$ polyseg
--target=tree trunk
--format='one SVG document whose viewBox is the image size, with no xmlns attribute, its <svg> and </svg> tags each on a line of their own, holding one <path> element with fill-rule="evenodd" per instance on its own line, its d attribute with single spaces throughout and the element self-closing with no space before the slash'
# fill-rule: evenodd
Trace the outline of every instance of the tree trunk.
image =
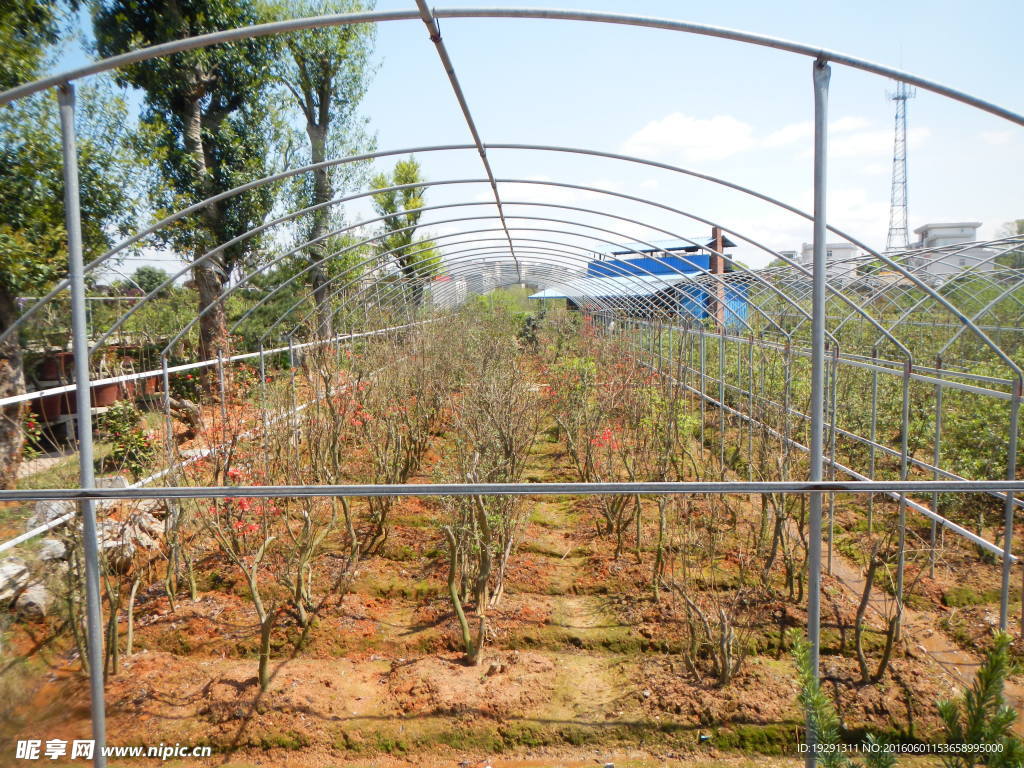
<svg viewBox="0 0 1024 768">
<path fill-rule="evenodd" d="M 7 404 L 0 409 L 0 489 L 9 489 L 14 487 L 21 459 L 24 436 L 22 425 L 23 403 Z M 22 394 L 25 390 L 22 355 L 17 333 L 0 344 L 0 398 Z M 0 332 L 5 331 L 19 317 L 15 299 L 6 289 L 0 287 Z"/>
<path fill-rule="evenodd" d="M 474 645 L 467 619 L 456 585 L 456 578 L 459 549 L 454 534 L 450 528 L 445 527 L 444 531 L 449 547 L 449 565 L 447 581 L 449 595 L 458 620 L 463 642 L 466 664 L 474 665 L 479 656 L 479 649 Z"/>
<path fill-rule="evenodd" d="M 277 616 L 276 611 L 271 611 L 260 621 L 260 641 L 258 675 L 259 684 L 261 692 L 265 692 L 269 689 L 270 680 L 269 667 L 272 632 Z"/>
<path fill-rule="evenodd" d="M 126 645 L 125 656 L 131 656 L 133 653 L 134 633 L 134 606 L 137 592 L 141 579 L 137 576 L 133 581 L 128 600 L 127 611 Z"/>
<path fill-rule="evenodd" d="M 318 264 L 310 269 L 310 277 L 316 310 L 316 333 L 319 338 L 327 339 L 332 337 L 332 316 L 329 298 L 329 289 L 326 265 Z M 327 126 L 308 122 L 307 127 L 311 148 L 311 160 L 314 165 L 325 161 L 326 149 Z M 329 174 L 327 168 L 319 168 L 313 172 L 314 187 L 312 204 L 316 205 L 329 201 L 333 195 Z M 313 212 L 310 239 L 314 240 L 324 236 L 328 232 L 329 212 L 326 207 Z M 326 257 L 328 250 L 324 243 L 318 243 L 309 249 L 311 262 L 315 263 Z"/>
<path fill-rule="evenodd" d="M 207 88 L 215 80 L 197 65 L 191 73 L 192 88 L 187 101 L 180 113 L 183 124 L 183 138 L 185 149 L 191 160 L 195 192 L 200 199 L 206 199 L 214 193 L 206 148 L 203 142 L 204 122 L 214 128 L 223 115 L 203 116 L 203 102 Z M 225 356 L 230 355 L 225 310 L 219 299 L 227 280 L 226 270 L 221 266 L 208 261 L 193 267 L 193 276 L 199 296 L 198 311 L 202 312 L 212 305 L 212 309 L 203 316 L 200 322 L 200 350 L 203 359 L 214 359 L 219 352 Z M 197 248 L 196 259 L 210 247 L 221 242 L 221 208 L 216 202 L 203 207 L 198 214 L 210 238 Z M 217 396 L 215 377 L 209 374 L 203 377 L 205 387 L 210 394 Z"/>
<path fill-rule="evenodd" d="M 230 353 L 225 310 L 220 298 L 225 282 L 225 278 L 211 266 L 204 264 L 193 268 L 193 275 L 199 295 L 199 307 L 201 311 L 212 305 L 212 309 L 205 314 L 200 322 L 200 351 L 202 359 L 215 359 L 219 353 L 227 357 Z M 208 375 L 203 379 L 211 393 L 216 394 L 216 376 Z"/>
</svg>

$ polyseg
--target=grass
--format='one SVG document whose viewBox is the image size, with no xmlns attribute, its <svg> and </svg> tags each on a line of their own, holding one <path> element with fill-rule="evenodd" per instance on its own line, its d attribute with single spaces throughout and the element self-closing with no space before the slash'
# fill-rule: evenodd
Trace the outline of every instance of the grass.
<svg viewBox="0 0 1024 768">
<path fill-rule="evenodd" d="M 390 598 L 400 598 L 409 600 L 420 601 L 442 597 L 448 595 L 444 585 L 424 580 L 420 580 L 415 582 L 395 576 L 384 576 L 375 579 L 369 578 L 358 585 L 358 590 L 377 597 Z"/>
<path fill-rule="evenodd" d="M 998 603 L 1000 599 L 1000 589 L 996 587 L 980 590 L 980 591 L 968 586 L 953 586 L 946 590 L 942 597 L 943 604 L 949 607 L 962 607 Z M 1016 603 L 1016 598 L 1011 594 L 1011 603 Z"/>
<path fill-rule="evenodd" d="M 29 490 L 74 487 L 79 484 L 79 467 L 77 454 L 73 454 L 63 458 L 44 470 L 19 478 L 17 482 L 17 488 Z M 95 449 L 97 458 L 101 458 L 109 453 L 109 447 L 101 443 L 97 443 Z"/>
<path fill-rule="evenodd" d="M 576 500 L 572 497 L 552 496 L 554 497 L 546 497 L 542 500 L 529 502 L 535 505 L 529 515 L 530 522 L 544 528 L 553 529 L 560 529 L 566 527 L 573 517 L 573 508 Z"/>
</svg>

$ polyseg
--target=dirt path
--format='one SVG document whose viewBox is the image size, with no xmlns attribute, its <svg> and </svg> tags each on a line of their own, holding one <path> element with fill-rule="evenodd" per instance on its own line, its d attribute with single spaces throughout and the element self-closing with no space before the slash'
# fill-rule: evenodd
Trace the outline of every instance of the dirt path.
<svg viewBox="0 0 1024 768">
<path fill-rule="evenodd" d="M 69 449 L 51 452 L 39 457 L 23 461 L 18 467 L 17 478 L 20 479 L 48 470 L 64 461 L 71 456 L 77 455 L 77 451 Z"/>
<path fill-rule="evenodd" d="M 904 606 L 902 631 L 905 641 L 933 659 L 954 682 L 963 687 L 970 686 L 980 665 L 980 659 L 958 647 L 946 633 L 935 627 L 934 619 L 926 614 Z M 859 600 L 865 585 L 865 579 L 861 569 L 839 552 L 834 550 L 832 560 L 832 578 L 851 592 L 855 600 Z M 881 590 L 873 588 L 869 600 L 868 608 L 880 617 L 889 616 L 894 608 L 894 598 Z M 1024 704 L 1024 686 L 1007 680 L 1004 689 L 1004 697 L 1020 713 Z M 1014 731 L 1024 736 L 1024 718 L 1018 717 Z"/>
</svg>

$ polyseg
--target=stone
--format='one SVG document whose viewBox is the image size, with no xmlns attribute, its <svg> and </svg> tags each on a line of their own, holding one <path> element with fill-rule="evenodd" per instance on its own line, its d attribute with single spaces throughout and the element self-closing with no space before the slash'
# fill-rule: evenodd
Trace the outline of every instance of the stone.
<svg viewBox="0 0 1024 768">
<path fill-rule="evenodd" d="M 27 564 L 19 558 L 10 557 L 0 561 L 0 603 L 7 604 L 22 590 L 26 587 L 30 580 L 30 573 Z"/>
<path fill-rule="evenodd" d="M 127 479 L 120 475 L 111 475 L 113 476 L 99 477 L 95 478 L 95 487 L 98 489 L 120 489 L 129 487 L 129 483 Z M 123 500 L 115 499 L 101 499 L 96 502 L 96 508 L 101 510 L 105 509 L 109 509 L 121 503 Z"/>
<path fill-rule="evenodd" d="M 129 527 L 128 534 L 133 545 L 140 549 L 147 550 L 159 549 L 159 543 L 145 531 L 137 527 Z"/>
<path fill-rule="evenodd" d="M 130 530 L 122 524 L 115 521 L 105 520 L 97 524 L 97 537 L 101 553 L 105 556 L 110 567 L 117 572 L 126 573 L 130 568 L 136 553 L 136 547 Z"/>
<path fill-rule="evenodd" d="M 133 513 L 129 518 L 129 525 L 143 532 L 153 539 L 160 540 L 164 534 L 164 524 L 147 511 L 141 510 Z"/>
<path fill-rule="evenodd" d="M 69 514 L 74 514 L 76 507 L 73 502 L 61 500 L 43 500 L 36 503 L 33 514 L 26 523 L 26 530 L 32 530 L 38 527 Z"/>
<path fill-rule="evenodd" d="M 162 518 L 166 516 L 168 511 L 164 503 L 158 499 L 139 499 L 135 504 L 135 509 L 139 512 L 148 514 L 155 517 Z"/>
<path fill-rule="evenodd" d="M 68 556 L 67 548 L 64 542 L 58 539 L 52 538 L 46 538 L 41 542 L 38 554 L 39 559 L 45 562 L 63 560 Z"/>
<path fill-rule="evenodd" d="M 54 602 L 54 595 L 42 583 L 34 583 L 25 588 L 19 596 L 15 604 L 15 609 L 18 615 L 30 619 L 43 619 Z"/>
</svg>

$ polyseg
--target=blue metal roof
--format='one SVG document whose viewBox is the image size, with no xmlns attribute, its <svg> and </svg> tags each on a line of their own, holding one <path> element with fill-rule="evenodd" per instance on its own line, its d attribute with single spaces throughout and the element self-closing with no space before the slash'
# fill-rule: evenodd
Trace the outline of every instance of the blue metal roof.
<svg viewBox="0 0 1024 768">
<path fill-rule="evenodd" d="M 682 256 L 658 256 L 623 259 L 610 259 L 590 261 L 587 266 L 587 275 L 598 277 L 611 277 L 627 275 L 666 275 L 675 276 L 692 273 L 710 271 L 710 256 L 705 253 L 693 253 Z"/>
<path fill-rule="evenodd" d="M 614 245 L 610 244 L 604 244 L 595 248 L 595 252 L 616 255 L 636 255 L 652 253 L 659 251 L 696 251 L 714 246 L 714 240 L 706 235 L 698 235 L 689 240 L 677 239 L 651 240 L 650 244 L 637 242 Z M 735 243 L 723 234 L 723 247 L 735 247 Z"/>
<path fill-rule="evenodd" d="M 686 275 L 666 275 L 662 276 L 638 275 L 615 277 L 586 277 L 573 279 L 531 295 L 530 299 L 572 299 L 634 297 L 647 297 L 652 296 L 675 284 L 692 279 Z"/>
</svg>

